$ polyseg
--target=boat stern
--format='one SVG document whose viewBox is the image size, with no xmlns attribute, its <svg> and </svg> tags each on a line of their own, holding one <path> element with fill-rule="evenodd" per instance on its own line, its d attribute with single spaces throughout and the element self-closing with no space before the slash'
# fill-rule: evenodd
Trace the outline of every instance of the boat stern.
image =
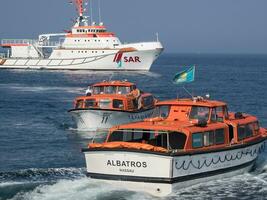
<svg viewBox="0 0 267 200">
<path fill-rule="evenodd" d="M 120 185 L 126 189 L 141 191 L 147 192 L 157 196 L 166 196 L 172 192 L 171 176 L 172 178 L 172 158 L 168 156 L 148 153 L 143 152 L 117 151 L 112 151 L 83 149 L 85 156 L 87 168 L 87 176 L 94 179 L 98 179 L 103 181 L 107 181 L 111 183 L 115 182 L 118 185 Z"/>
</svg>

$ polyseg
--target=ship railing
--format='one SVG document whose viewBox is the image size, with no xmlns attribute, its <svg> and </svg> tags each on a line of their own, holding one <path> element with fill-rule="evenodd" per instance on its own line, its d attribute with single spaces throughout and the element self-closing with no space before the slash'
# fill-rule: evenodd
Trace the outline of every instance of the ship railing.
<svg viewBox="0 0 267 200">
<path fill-rule="evenodd" d="M 61 42 L 57 41 L 39 41 L 38 44 L 39 47 L 56 47 L 61 46 Z"/>
<path fill-rule="evenodd" d="M 24 39 L 4 39 L 1 41 L 1 45 L 14 44 L 25 44 L 30 45 L 36 43 L 36 40 Z"/>
<path fill-rule="evenodd" d="M 4 39 L 1 41 L 1 45 L 8 45 L 13 44 L 13 45 L 17 44 L 34 45 L 38 46 L 39 47 L 57 47 L 61 45 L 62 43 L 59 41 L 42 41 L 26 39 Z"/>
<path fill-rule="evenodd" d="M 0 53 L 0 58 L 6 58 L 7 57 L 5 53 Z"/>
</svg>

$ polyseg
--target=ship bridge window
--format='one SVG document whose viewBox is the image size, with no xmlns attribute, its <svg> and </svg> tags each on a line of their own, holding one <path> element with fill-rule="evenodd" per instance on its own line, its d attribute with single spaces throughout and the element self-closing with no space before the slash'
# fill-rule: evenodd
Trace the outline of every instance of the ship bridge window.
<svg viewBox="0 0 267 200">
<path fill-rule="evenodd" d="M 199 120 L 203 120 L 208 121 L 209 117 L 209 109 L 208 107 L 198 106 L 192 106 L 189 118 L 191 119 L 189 120 L 195 119 Z"/>
<path fill-rule="evenodd" d="M 124 109 L 123 100 L 115 99 L 113 101 L 113 108 Z"/>
<path fill-rule="evenodd" d="M 146 130 L 133 129 L 129 130 L 119 130 L 112 132 L 108 139 L 108 142 L 113 142 L 118 141 L 125 142 L 142 143 L 160 147 L 167 148 L 167 133 L 165 132 L 156 131 L 152 130 Z"/>
<path fill-rule="evenodd" d="M 157 106 L 154 111 L 152 116 L 154 117 L 158 117 L 167 118 L 169 115 L 170 110 L 170 106 L 166 105 L 162 105 L 164 106 Z"/>
<path fill-rule="evenodd" d="M 258 123 L 256 122 L 247 124 L 241 125 L 239 125 L 237 129 L 238 133 L 238 140 L 242 140 L 253 136 L 253 134 L 254 130 L 256 135 L 257 134 L 259 129 Z"/>
</svg>

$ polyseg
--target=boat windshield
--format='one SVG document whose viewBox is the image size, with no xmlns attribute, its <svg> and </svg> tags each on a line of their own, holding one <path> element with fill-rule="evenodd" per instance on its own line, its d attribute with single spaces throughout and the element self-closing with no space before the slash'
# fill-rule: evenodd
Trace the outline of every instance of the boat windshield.
<svg viewBox="0 0 267 200">
<path fill-rule="evenodd" d="M 170 110 L 170 106 L 168 105 L 165 105 L 161 106 L 157 106 L 154 111 L 153 114 L 152 118 L 153 117 L 158 117 L 167 118 L 169 114 Z"/>
<path fill-rule="evenodd" d="M 118 94 L 129 94 L 130 92 L 130 87 L 122 86 L 118 86 Z"/>
<path fill-rule="evenodd" d="M 116 86 L 106 86 L 105 89 L 105 94 L 115 94 L 116 92 Z"/>
<path fill-rule="evenodd" d="M 104 87 L 102 86 L 97 86 L 93 87 L 93 94 L 104 94 Z"/>
<path fill-rule="evenodd" d="M 131 90 L 130 87 L 124 86 L 95 86 L 93 89 L 93 94 L 129 94 Z"/>
<path fill-rule="evenodd" d="M 185 144 L 186 140 L 186 135 L 182 133 L 171 131 L 146 130 L 140 129 L 131 129 L 127 130 L 117 130 L 111 133 L 111 134 L 108 139 L 108 142 L 129 142 L 136 143 L 149 144 L 158 147 L 162 147 L 166 149 L 174 149 L 179 150 L 184 149 Z"/>
<path fill-rule="evenodd" d="M 195 119 L 199 120 L 203 120 L 208 121 L 209 117 L 209 110 L 211 110 L 207 107 L 201 106 L 193 106 L 191 109 L 189 118 L 191 119 L 189 120 Z"/>
<path fill-rule="evenodd" d="M 113 132 L 112 133 L 109 137 L 108 140 L 108 142 L 119 142 L 117 141 L 123 142 L 127 142 L 142 143 L 160 147 L 167 148 L 167 136 L 166 132 L 163 132 L 151 130 L 141 130 L 131 129 L 129 130 L 117 130 Z"/>
</svg>

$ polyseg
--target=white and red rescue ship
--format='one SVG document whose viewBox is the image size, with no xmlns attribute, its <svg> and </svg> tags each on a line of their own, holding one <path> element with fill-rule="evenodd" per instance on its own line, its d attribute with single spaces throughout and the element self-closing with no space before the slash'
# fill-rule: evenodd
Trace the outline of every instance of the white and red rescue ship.
<svg viewBox="0 0 267 200">
<path fill-rule="evenodd" d="M 170 194 L 175 189 L 189 186 L 217 178 L 229 177 L 250 171 L 254 164 L 260 153 L 265 147 L 267 135 L 266 129 L 259 126 L 258 119 L 254 116 L 247 114 L 228 112 L 226 103 L 218 101 L 208 100 L 201 98 L 195 98 L 193 99 L 178 99 L 165 101 L 157 103 L 156 108 L 156 117 L 139 122 L 116 126 L 111 129 L 104 143 L 91 143 L 83 151 L 85 155 L 87 167 L 87 173 L 89 177 L 118 184 L 128 189 L 145 191 L 158 196 L 164 196 Z"/>
<path fill-rule="evenodd" d="M 65 69 L 76 70 L 80 69 L 91 70 L 141 70 L 148 71 L 155 60 L 156 60 L 163 50 L 162 44 L 158 40 L 154 42 L 146 42 L 122 44 L 113 32 L 108 31 L 101 21 L 98 25 L 94 22 L 89 23 L 89 17 L 84 16 L 84 4 L 83 0 L 71 0 L 75 3 L 79 15 L 72 29 L 66 33 L 55 33 L 39 35 L 38 40 L 20 39 L 3 39 L 0 44 L 0 46 L 6 49 L 5 53 L 0 53 L 0 68 L 14 69 Z"/>
<path fill-rule="evenodd" d="M 103 81 L 103 82 L 92 84 L 94 85 L 89 86 L 89 92 L 84 96 L 77 97 L 74 102 L 74 108 L 69 111 L 73 118 L 77 126 L 77 129 L 81 131 L 91 130 L 94 131 L 100 129 L 106 129 L 110 128 L 115 125 L 138 121 L 142 121 L 143 119 L 151 117 L 153 113 L 155 105 L 156 100 L 152 94 L 143 92 L 138 89 L 135 84 L 127 81 Z"/>
</svg>

